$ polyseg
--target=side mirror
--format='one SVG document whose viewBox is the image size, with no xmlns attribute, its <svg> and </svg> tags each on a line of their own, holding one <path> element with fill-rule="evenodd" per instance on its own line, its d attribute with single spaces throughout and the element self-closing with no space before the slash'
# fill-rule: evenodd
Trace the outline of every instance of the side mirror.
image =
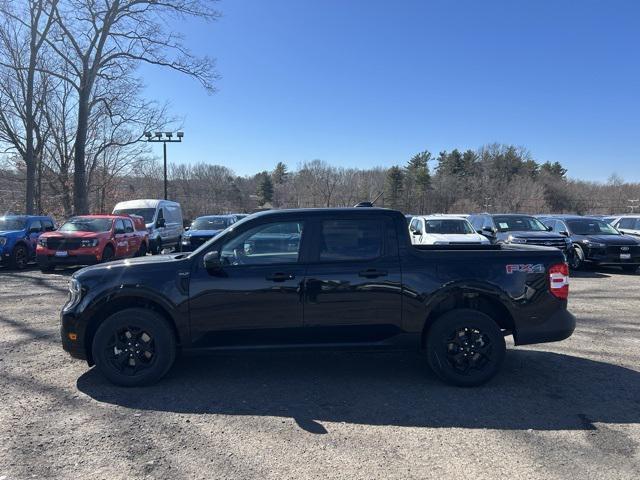
<svg viewBox="0 0 640 480">
<path fill-rule="evenodd" d="M 476 230 L 476 234 L 477 233 L 481 235 L 484 233 L 483 230 Z"/>
<path fill-rule="evenodd" d="M 566 231 L 562 230 L 564 231 L 559 231 L 558 233 L 564 236 L 568 236 L 567 237 L 569 236 L 569 232 L 567 231 Z"/>
<path fill-rule="evenodd" d="M 209 271 L 214 271 L 222 269 L 222 263 L 220 259 L 219 251 L 211 251 L 204 255 L 203 260 L 203 264 L 205 269 Z"/>
<path fill-rule="evenodd" d="M 165 219 L 163 218 L 156 220 L 156 227 L 159 228 L 165 227 L 166 223 Z"/>
<path fill-rule="evenodd" d="M 484 227 L 483 226 L 482 231 L 489 234 L 493 236 L 494 235 L 497 233 L 497 229 L 496 229 L 492 227 Z"/>
<path fill-rule="evenodd" d="M 41 230 L 39 228 L 35 227 L 31 227 L 28 232 L 29 234 L 36 233 L 40 233 Z"/>
<path fill-rule="evenodd" d="M 185 228 L 184 226 L 184 231 L 186 231 L 190 230 L 190 226 L 186 226 Z"/>
<path fill-rule="evenodd" d="M 553 231 L 553 227 L 552 226 L 548 226 L 546 227 L 547 231 L 551 232 L 549 231 Z"/>
<path fill-rule="evenodd" d="M 419 230 L 413 230 L 412 233 L 413 235 L 417 236 L 422 234 L 423 233 Z"/>
</svg>

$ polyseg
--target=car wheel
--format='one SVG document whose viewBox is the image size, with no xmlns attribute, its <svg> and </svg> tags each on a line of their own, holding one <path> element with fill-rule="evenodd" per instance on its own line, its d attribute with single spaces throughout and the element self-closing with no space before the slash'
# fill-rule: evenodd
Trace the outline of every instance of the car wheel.
<svg viewBox="0 0 640 480">
<path fill-rule="evenodd" d="M 444 314 L 435 321 L 427 333 L 427 353 L 429 365 L 438 377 L 447 383 L 459 386 L 469 387 L 481 385 L 491 379 L 499 371 L 504 359 L 506 348 L 503 334 L 497 324 L 487 315 L 479 311 L 468 309 L 456 309 Z"/>
<path fill-rule="evenodd" d="M 147 254 L 147 247 L 145 242 L 141 243 L 137 256 L 142 257 L 146 256 Z"/>
<path fill-rule="evenodd" d="M 623 271 L 629 273 L 635 273 L 638 269 L 638 265 L 623 265 L 622 268 Z"/>
<path fill-rule="evenodd" d="M 14 248 L 9 259 L 9 264 L 10 268 L 16 269 L 20 270 L 26 268 L 28 264 L 29 256 L 27 248 L 21 244 L 17 244 Z"/>
<path fill-rule="evenodd" d="M 93 358 L 99 371 L 111 382 L 117 385 L 129 387 L 148 385 L 156 382 L 165 375 L 174 363 L 176 352 L 176 340 L 171 328 L 159 314 L 148 309 L 130 308 L 116 313 L 107 318 L 99 327 L 94 337 L 92 345 Z"/>
<path fill-rule="evenodd" d="M 569 266 L 574 270 L 578 270 L 583 269 L 585 265 L 584 260 L 585 260 L 585 256 L 584 252 L 580 246 L 575 245 L 572 250 L 571 255 L 569 261 Z"/>
<path fill-rule="evenodd" d="M 158 238 L 155 242 L 155 247 L 153 252 L 151 252 L 155 255 L 157 255 L 161 254 L 163 249 L 162 242 L 161 238 Z"/>
<path fill-rule="evenodd" d="M 113 248 L 111 245 L 107 245 L 104 249 L 102 256 L 102 263 L 105 263 L 110 261 L 113 260 L 115 253 Z"/>
</svg>

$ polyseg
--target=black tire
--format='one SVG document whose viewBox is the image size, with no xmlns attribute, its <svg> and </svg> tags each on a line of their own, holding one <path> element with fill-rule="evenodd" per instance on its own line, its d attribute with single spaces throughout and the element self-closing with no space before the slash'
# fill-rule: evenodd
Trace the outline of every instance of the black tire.
<svg viewBox="0 0 640 480">
<path fill-rule="evenodd" d="M 447 383 L 458 386 L 468 387 L 480 385 L 488 381 L 497 374 L 501 367 L 504 359 L 506 348 L 504 337 L 496 322 L 484 313 L 470 309 L 456 309 L 442 315 L 432 324 L 427 334 L 426 342 L 429 365 L 437 376 Z"/>
<path fill-rule="evenodd" d="M 163 248 L 162 244 L 162 240 L 163 239 L 159 238 L 155 241 L 154 247 L 152 253 L 153 255 L 157 255 L 161 254 Z"/>
<path fill-rule="evenodd" d="M 574 244 L 569 260 L 569 265 L 572 270 L 581 270 L 585 268 L 585 256 L 584 252 L 580 246 Z"/>
<path fill-rule="evenodd" d="M 145 242 L 142 242 L 138 251 L 137 254 L 138 257 L 143 257 L 147 255 L 147 246 Z"/>
<path fill-rule="evenodd" d="M 105 263 L 113 260 L 115 255 L 114 247 L 109 244 L 104 248 L 102 256 L 101 263 Z"/>
<path fill-rule="evenodd" d="M 623 271 L 627 273 L 635 273 L 638 269 L 638 265 L 623 265 L 622 268 Z"/>
<path fill-rule="evenodd" d="M 151 310 L 139 308 L 130 308 L 116 313 L 107 318 L 99 327 L 93 339 L 92 348 L 93 358 L 98 370 L 111 382 L 119 386 L 132 387 L 153 384 L 165 375 L 174 363 L 176 352 L 176 340 L 172 330 L 163 317 Z"/>
<path fill-rule="evenodd" d="M 9 267 L 13 269 L 22 270 L 28 266 L 29 258 L 29 254 L 26 246 L 22 244 L 17 244 L 13 249 L 10 257 L 8 263 Z"/>
</svg>

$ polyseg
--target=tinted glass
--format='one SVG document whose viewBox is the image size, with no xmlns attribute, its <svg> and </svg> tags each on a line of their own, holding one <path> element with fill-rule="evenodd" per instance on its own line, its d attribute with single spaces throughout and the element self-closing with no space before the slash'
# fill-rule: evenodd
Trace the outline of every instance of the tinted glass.
<svg viewBox="0 0 640 480">
<path fill-rule="evenodd" d="M 450 219 L 427 219 L 425 222 L 425 229 L 424 233 L 447 234 L 471 234 L 475 232 L 466 220 Z"/>
<path fill-rule="evenodd" d="M 230 217 L 217 217 L 213 216 L 211 217 L 202 217 L 198 218 L 192 223 L 191 228 L 193 230 L 221 230 L 227 228 L 231 223 Z"/>
<path fill-rule="evenodd" d="M 241 234 L 227 242 L 221 249 L 221 260 L 224 265 L 262 265 L 292 263 L 296 263 L 298 259 L 303 229 L 303 222 L 279 222 L 259 226 Z"/>
<path fill-rule="evenodd" d="M 576 235 L 619 235 L 619 232 L 609 224 L 603 221 L 594 219 L 577 219 L 573 220 L 567 220 L 567 224 L 572 233 Z"/>
<path fill-rule="evenodd" d="M 526 216 L 494 216 L 493 219 L 498 230 L 503 231 L 545 231 L 546 229 L 544 225 L 534 217 Z"/>
<path fill-rule="evenodd" d="M 626 229 L 639 230 L 640 230 L 640 218 L 622 218 L 618 224 L 618 228 Z"/>
<path fill-rule="evenodd" d="M 72 232 L 76 231 L 85 232 L 92 232 L 96 233 L 101 232 L 106 232 L 111 229 L 113 220 L 111 219 L 79 217 L 73 217 L 60 227 L 59 231 L 66 232 Z"/>
<path fill-rule="evenodd" d="M 43 221 L 44 231 L 53 231 L 55 228 L 52 222 L 48 220 L 45 220 Z"/>
<path fill-rule="evenodd" d="M 29 227 L 30 230 L 38 231 L 38 232 L 42 231 L 42 223 L 39 221 L 41 220 L 36 220 L 32 221 Z"/>
<path fill-rule="evenodd" d="M 380 220 L 359 219 L 357 220 L 327 220 L 322 222 L 322 231 L 320 241 L 320 247 L 319 260 L 327 262 L 332 261 L 364 260 L 377 258 L 382 255 L 383 247 L 383 226 Z"/>
<path fill-rule="evenodd" d="M 122 220 L 118 219 L 117 219 L 115 223 L 115 229 L 116 233 L 119 233 L 124 232 L 124 225 Z"/>
<path fill-rule="evenodd" d="M 134 230 L 132 222 L 129 220 L 123 220 L 125 227 L 125 231 L 126 233 L 130 233 L 134 232 Z"/>
<path fill-rule="evenodd" d="M 24 229 L 26 225 L 26 221 L 24 219 L 18 218 L 5 217 L 0 219 L 0 231 L 20 230 Z"/>
<path fill-rule="evenodd" d="M 155 208 L 134 208 L 132 209 L 124 209 L 114 210 L 113 214 L 123 214 L 136 215 L 140 216 L 144 218 L 145 223 L 149 223 L 153 222 L 153 220 L 155 213 Z"/>
</svg>

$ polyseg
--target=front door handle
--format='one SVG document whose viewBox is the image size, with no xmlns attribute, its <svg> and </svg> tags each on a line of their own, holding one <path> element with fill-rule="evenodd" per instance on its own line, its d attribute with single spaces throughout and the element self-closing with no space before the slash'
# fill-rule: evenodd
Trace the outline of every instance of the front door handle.
<svg viewBox="0 0 640 480">
<path fill-rule="evenodd" d="M 369 269 L 361 271 L 357 274 L 361 277 L 370 278 L 375 278 L 385 276 L 387 276 L 387 271 L 374 269 Z"/>
<path fill-rule="evenodd" d="M 265 276 L 266 280 L 277 282 L 283 282 L 287 280 L 290 280 L 295 279 L 295 275 L 290 273 L 286 273 L 278 272 L 273 274 Z"/>
</svg>

